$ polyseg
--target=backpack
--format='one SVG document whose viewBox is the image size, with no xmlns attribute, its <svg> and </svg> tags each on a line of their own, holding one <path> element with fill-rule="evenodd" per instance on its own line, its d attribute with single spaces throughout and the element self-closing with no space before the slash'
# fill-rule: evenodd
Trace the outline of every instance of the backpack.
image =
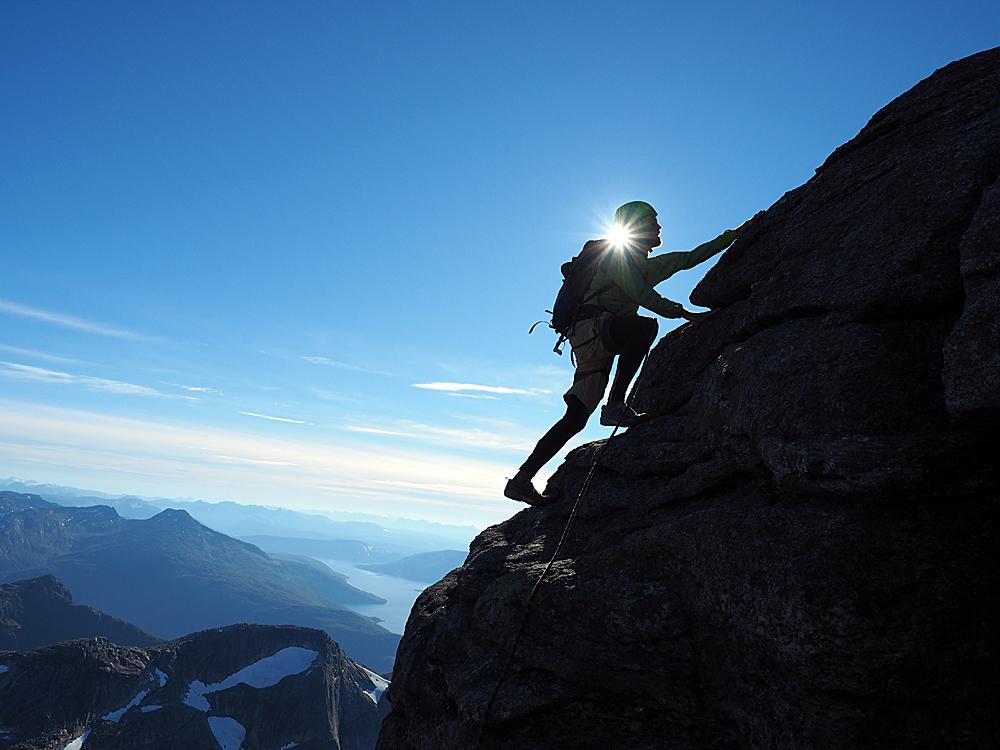
<svg viewBox="0 0 1000 750">
<path fill-rule="evenodd" d="M 563 281 L 550 312 L 552 316 L 549 325 L 560 336 L 553 350 L 561 355 L 561 346 L 568 337 L 583 307 L 590 300 L 612 286 L 610 284 L 587 295 L 599 265 L 609 248 L 609 243 L 605 240 L 591 240 L 586 243 L 580 253 L 561 266 Z"/>
</svg>

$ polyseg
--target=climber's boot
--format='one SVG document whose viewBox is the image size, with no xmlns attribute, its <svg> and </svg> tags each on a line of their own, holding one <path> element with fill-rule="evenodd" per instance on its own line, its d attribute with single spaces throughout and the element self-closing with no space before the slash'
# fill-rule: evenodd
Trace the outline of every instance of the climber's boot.
<svg viewBox="0 0 1000 750">
<path fill-rule="evenodd" d="M 645 413 L 639 413 L 634 410 L 623 402 L 609 403 L 603 407 L 601 412 L 600 423 L 605 426 L 619 427 L 631 427 L 649 420 L 651 416 Z"/>
<path fill-rule="evenodd" d="M 525 503 L 532 506 L 541 506 L 548 505 L 556 501 L 559 497 L 550 495 L 543 495 L 537 491 L 530 480 L 515 474 L 515 477 L 508 480 L 504 492 L 505 497 L 517 501 Z"/>
</svg>

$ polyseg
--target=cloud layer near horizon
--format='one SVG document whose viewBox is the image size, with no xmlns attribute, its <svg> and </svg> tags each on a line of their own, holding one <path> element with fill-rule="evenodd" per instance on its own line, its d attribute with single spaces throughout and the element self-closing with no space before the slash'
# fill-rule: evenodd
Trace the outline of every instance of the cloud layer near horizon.
<svg viewBox="0 0 1000 750">
<path fill-rule="evenodd" d="M 192 495 L 281 505 L 362 511 L 373 506 L 406 516 L 483 525 L 501 520 L 516 510 L 500 494 L 508 465 L 421 449 L 359 446 L 356 441 L 288 439 L 194 425 L 125 418 L 84 411 L 0 400 L 0 466 L 39 478 L 57 480 L 68 472 L 103 479 L 94 489 L 162 495 Z"/>
</svg>

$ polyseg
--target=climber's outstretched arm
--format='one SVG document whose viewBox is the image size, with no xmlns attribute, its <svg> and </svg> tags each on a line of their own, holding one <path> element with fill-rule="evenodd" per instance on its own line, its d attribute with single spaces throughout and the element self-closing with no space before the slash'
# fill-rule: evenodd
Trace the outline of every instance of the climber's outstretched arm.
<svg viewBox="0 0 1000 750">
<path fill-rule="evenodd" d="M 651 257 L 648 261 L 647 277 L 651 285 L 654 286 L 680 271 L 692 268 L 717 254 L 725 249 L 744 233 L 751 224 L 763 212 L 759 212 L 737 228 L 725 231 L 713 240 L 702 244 L 689 252 L 673 252 Z"/>
<path fill-rule="evenodd" d="M 700 245 L 691 251 L 666 253 L 651 257 L 648 262 L 648 274 L 650 283 L 654 286 L 680 271 L 692 268 L 717 254 L 729 246 L 738 237 L 737 230 L 726 230 L 716 238 Z"/>
</svg>

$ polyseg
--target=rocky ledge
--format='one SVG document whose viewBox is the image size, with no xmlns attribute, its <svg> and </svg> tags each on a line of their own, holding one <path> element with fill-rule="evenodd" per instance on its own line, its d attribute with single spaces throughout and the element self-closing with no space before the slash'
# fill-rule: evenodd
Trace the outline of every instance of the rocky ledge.
<svg viewBox="0 0 1000 750">
<path fill-rule="evenodd" d="M 379 748 L 473 748 L 507 748 L 981 748 L 998 744 L 996 572 L 1000 362 L 1000 48 L 950 64 L 879 111 L 857 136 L 834 152 L 809 182 L 785 195 L 724 255 L 691 296 L 714 313 L 668 334 L 654 350 L 637 384 L 636 405 L 657 418 L 614 439 L 575 450 L 551 481 L 567 498 L 543 510 L 526 510 L 477 537 L 465 565 L 425 592 L 414 607 L 400 648 Z M 599 467 L 563 550 L 527 613 L 523 637 L 488 718 L 487 705 L 503 669 L 530 590 L 552 553 L 589 466 L 597 458 Z"/>
</svg>

